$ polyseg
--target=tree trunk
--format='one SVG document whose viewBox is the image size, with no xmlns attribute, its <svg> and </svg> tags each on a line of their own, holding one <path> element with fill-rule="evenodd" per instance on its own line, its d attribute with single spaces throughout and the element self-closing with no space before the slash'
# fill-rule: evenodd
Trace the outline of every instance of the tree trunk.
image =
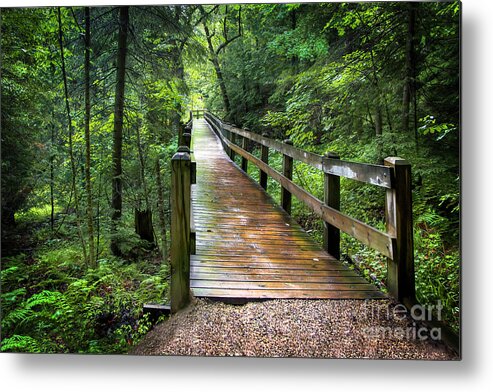
<svg viewBox="0 0 493 392">
<path fill-rule="evenodd" d="M 135 209 L 135 232 L 139 235 L 142 240 L 145 240 L 154 245 L 154 234 L 152 222 L 152 214 L 149 209 L 143 210 Z"/>
<path fill-rule="evenodd" d="M 226 117 L 228 117 L 230 113 L 231 110 L 229 98 L 227 91 L 226 86 L 220 66 L 219 62 L 218 57 L 214 54 L 212 58 L 212 61 L 215 71 L 219 84 L 223 100 L 224 106 L 226 113 Z"/>
<path fill-rule="evenodd" d="M 409 130 L 409 120 L 410 110 L 411 96 L 415 82 L 414 78 L 415 68 L 415 56 L 414 49 L 415 29 L 416 9 L 414 4 L 410 3 L 407 5 L 408 9 L 408 28 L 406 40 L 405 69 L 404 85 L 403 90 L 402 113 L 402 117 L 401 126 L 402 132 L 407 133 Z"/>
<path fill-rule="evenodd" d="M 297 22 L 296 9 L 292 9 L 290 12 L 291 26 L 291 30 L 293 31 L 295 30 L 297 26 Z M 297 56 L 293 55 L 292 54 L 291 61 L 291 65 L 293 74 L 296 74 L 298 70 L 298 61 Z"/>
<path fill-rule="evenodd" d="M 98 174 L 98 185 L 96 203 L 96 260 L 99 259 L 100 250 L 101 230 L 101 205 L 102 183 L 102 175 L 101 170 Z M 103 151 L 101 148 L 100 155 L 100 161 L 103 161 Z"/>
<path fill-rule="evenodd" d="M 243 81 L 242 85 L 243 95 L 244 113 L 248 113 L 249 109 L 248 100 L 245 98 L 248 96 L 248 92 L 245 75 L 243 73 Z"/>
<path fill-rule="evenodd" d="M 140 134 L 140 124 L 137 125 L 136 132 L 140 171 L 140 182 L 143 189 L 145 205 L 145 209 L 143 210 L 135 209 L 135 231 L 140 237 L 142 239 L 154 244 L 154 234 L 152 222 L 152 212 L 150 208 L 148 189 L 145 174 L 145 167 L 144 152 L 142 146 Z"/>
<path fill-rule="evenodd" d="M 159 157 L 156 161 L 156 177 L 157 181 L 158 201 L 158 206 L 159 220 L 161 232 L 161 246 L 163 261 L 167 261 L 168 252 L 166 227 L 166 223 L 164 205 L 164 189 L 161 177 L 161 171 Z"/>
<path fill-rule="evenodd" d="M 115 94 L 114 126 L 113 137 L 113 146 L 112 161 L 113 167 L 112 190 L 112 228 L 113 234 L 116 234 L 118 224 L 122 215 L 122 143 L 124 102 L 125 94 L 125 73 L 127 50 L 127 40 L 129 24 L 129 6 L 119 7 L 119 27 L 118 42 L 117 65 L 117 76 Z M 117 239 L 113 236 L 111 243 L 111 250 L 114 255 L 121 256 L 121 252 L 119 248 Z"/>
<path fill-rule="evenodd" d="M 51 131 L 50 166 L 50 205 L 51 209 L 50 214 L 50 223 L 51 231 L 54 232 L 54 212 L 55 208 L 54 199 L 54 162 L 55 156 L 54 152 L 55 140 L 55 125 L 54 123 L 55 119 L 55 115 L 53 111 L 52 115 L 53 125 L 52 123 Z"/>
<path fill-rule="evenodd" d="M 71 185 L 74 197 L 74 205 L 76 217 L 76 222 L 78 229 L 78 233 L 81 244 L 84 259 L 87 264 L 88 260 L 84 237 L 82 232 L 80 215 L 79 202 L 76 179 L 77 177 L 77 171 L 75 161 L 73 145 L 73 130 L 71 113 L 69 101 L 67 78 L 64 53 L 63 38 L 61 15 L 60 7 L 57 8 L 58 20 L 58 41 L 60 50 L 62 75 L 64 88 L 65 102 L 68 123 L 69 155 L 72 175 L 71 181 L 72 179 Z"/>
<path fill-rule="evenodd" d="M 91 155 L 90 132 L 91 107 L 90 96 L 90 55 L 91 47 L 90 24 L 90 8 L 85 6 L 85 62 L 84 67 L 85 75 L 84 86 L 85 92 L 85 144 L 86 148 L 85 155 L 85 176 L 87 204 L 87 220 L 89 249 L 89 264 L 94 268 L 96 265 L 94 239 L 93 208 L 91 181 Z"/>
<path fill-rule="evenodd" d="M 144 153 L 141 141 L 140 130 L 140 121 L 136 128 L 137 148 L 139 160 L 139 165 L 140 185 L 142 185 L 145 204 L 145 208 L 147 211 L 150 207 L 149 202 L 149 197 L 147 183 L 145 173 L 145 162 Z"/>
<path fill-rule="evenodd" d="M 226 117 L 228 117 L 230 113 L 230 102 L 225 83 L 220 66 L 218 57 L 212 43 L 212 37 L 206 22 L 204 18 L 203 24 L 206 37 L 209 51 L 210 55 L 210 60 L 213 64 L 218 81 L 220 88 L 226 113 Z"/>
<path fill-rule="evenodd" d="M 375 122 L 375 133 L 377 145 L 378 164 L 383 164 L 384 159 L 383 154 L 382 136 L 383 132 L 382 133 L 383 123 L 383 119 L 381 107 L 379 104 L 376 109 Z"/>
<path fill-rule="evenodd" d="M 376 109 L 375 124 L 375 133 L 377 137 L 382 135 L 382 122 L 383 124 L 382 117 L 382 113 L 381 108 L 379 105 Z"/>
<path fill-rule="evenodd" d="M 187 95 L 184 68 L 180 47 L 176 41 L 171 44 L 173 45 L 172 54 L 171 52 L 173 68 L 173 73 L 177 82 L 177 88 L 180 94 Z M 181 118 L 183 109 L 181 103 L 178 101 L 176 105 L 175 110 L 172 114 L 172 125 L 174 133 L 181 137 L 182 129 Z"/>
</svg>

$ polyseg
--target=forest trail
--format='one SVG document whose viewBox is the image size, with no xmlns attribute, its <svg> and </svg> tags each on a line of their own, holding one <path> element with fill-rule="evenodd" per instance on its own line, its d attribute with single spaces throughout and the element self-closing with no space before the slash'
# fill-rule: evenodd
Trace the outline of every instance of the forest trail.
<svg viewBox="0 0 493 392">
<path fill-rule="evenodd" d="M 196 232 L 196 254 L 191 256 L 191 288 L 194 296 L 237 301 L 257 299 L 294 298 L 354 299 L 381 298 L 385 295 L 318 246 L 293 218 L 280 208 L 264 190 L 241 170 L 225 153 L 219 140 L 204 119 L 194 119 L 192 136 L 192 146 L 197 166 L 197 183 L 192 188 L 193 220 Z"/>
</svg>

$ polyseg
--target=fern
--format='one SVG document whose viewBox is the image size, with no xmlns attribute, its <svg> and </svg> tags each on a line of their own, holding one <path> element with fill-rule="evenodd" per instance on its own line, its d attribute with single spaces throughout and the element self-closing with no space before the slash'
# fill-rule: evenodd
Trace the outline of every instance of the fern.
<svg viewBox="0 0 493 392">
<path fill-rule="evenodd" d="M 432 227 L 438 227 L 443 224 L 444 224 L 445 218 L 439 215 L 436 211 L 429 208 L 429 209 L 418 216 L 416 220 L 416 223 L 424 223 L 429 226 Z"/>
<path fill-rule="evenodd" d="M 27 292 L 26 288 L 22 287 L 5 293 L 0 296 L 2 304 L 2 308 L 8 307 L 10 303 L 11 304 L 16 302 L 18 297 L 23 297 L 26 293 Z"/>
<path fill-rule="evenodd" d="M 15 265 L 14 265 L 0 272 L 0 279 L 2 283 L 3 284 L 4 284 L 9 280 L 11 276 L 16 275 L 17 275 L 19 270 L 19 266 Z"/>
<path fill-rule="evenodd" d="M 5 352 L 25 352 L 38 353 L 42 351 L 38 342 L 38 341 L 30 336 L 22 335 L 13 335 L 12 337 L 3 339 L 1 343 L 0 351 Z"/>
<path fill-rule="evenodd" d="M 47 290 L 43 290 L 41 293 L 35 294 L 28 299 L 26 305 L 29 310 L 37 306 L 46 305 L 55 305 L 62 295 L 61 293 Z"/>
<path fill-rule="evenodd" d="M 11 330 L 17 328 L 15 327 L 20 327 L 29 322 L 35 315 L 35 314 L 31 309 L 27 308 L 24 303 L 24 306 L 17 308 L 10 312 L 5 315 L 2 319 L 2 330 Z"/>
</svg>

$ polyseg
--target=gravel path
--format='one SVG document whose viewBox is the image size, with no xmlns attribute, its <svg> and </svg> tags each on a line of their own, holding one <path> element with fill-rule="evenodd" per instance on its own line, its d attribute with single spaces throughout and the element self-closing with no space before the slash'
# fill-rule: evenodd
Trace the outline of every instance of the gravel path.
<svg viewBox="0 0 493 392">
<path fill-rule="evenodd" d="M 456 355 L 442 344 L 434 341 L 429 337 L 425 340 L 414 339 L 413 335 L 420 327 L 410 319 L 401 315 L 393 316 L 394 304 L 386 300 L 273 300 L 262 302 L 253 302 L 242 305 L 233 305 L 196 299 L 185 309 L 157 326 L 132 350 L 130 354 L 145 355 L 235 356 L 274 357 L 360 358 L 417 359 L 458 359 Z"/>
</svg>

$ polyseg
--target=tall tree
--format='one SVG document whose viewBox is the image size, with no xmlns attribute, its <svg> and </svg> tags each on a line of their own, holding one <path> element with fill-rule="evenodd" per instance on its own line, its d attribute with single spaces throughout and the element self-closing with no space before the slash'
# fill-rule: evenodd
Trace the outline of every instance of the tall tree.
<svg viewBox="0 0 493 392">
<path fill-rule="evenodd" d="M 149 242 L 150 243 L 154 243 L 154 233 L 152 221 L 152 212 L 150 207 L 149 192 L 147 183 L 145 170 L 146 166 L 145 161 L 145 156 L 141 136 L 141 121 L 139 120 L 135 128 L 139 165 L 139 186 L 142 188 L 144 201 L 144 207 L 142 208 L 140 199 L 138 200 L 138 204 L 135 209 L 135 229 L 140 238 Z"/>
<path fill-rule="evenodd" d="M 166 224 L 164 204 L 164 189 L 161 172 L 160 162 L 159 161 L 159 156 L 156 160 L 155 169 L 155 173 L 157 182 L 158 204 L 158 210 L 159 218 L 161 233 L 161 248 L 163 261 L 167 261 L 168 249 L 167 241 Z"/>
<path fill-rule="evenodd" d="M 209 54 L 209 59 L 212 63 L 214 68 L 221 92 L 225 111 L 227 116 L 229 116 L 231 112 L 231 107 L 230 100 L 220 64 L 219 57 L 220 53 L 231 43 L 242 35 L 241 24 L 241 6 L 239 7 L 238 16 L 238 33 L 233 36 L 229 36 L 228 21 L 228 16 L 227 5 L 226 10 L 222 23 L 222 41 L 216 48 L 214 47 L 213 38 L 216 34 L 215 30 L 211 31 L 209 27 L 206 12 L 202 6 L 200 6 L 202 14 L 202 22 L 207 42 Z"/>
<path fill-rule="evenodd" d="M 84 83 L 85 107 L 85 144 L 86 148 L 85 155 L 85 179 L 87 203 L 87 214 L 86 212 L 87 221 L 89 248 L 89 264 L 94 267 L 96 262 L 95 257 L 94 235 L 93 212 L 93 206 L 91 180 L 91 149 L 90 132 L 91 110 L 90 92 L 91 42 L 91 22 L 90 7 L 85 7 L 85 57 L 84 70 L 85 74 Z"/>
<path fill-rule="evenodd" d="M 57 7 L 58 33 L 58 40 L 60 52 L 62 77 L 63 83 L 65 101 L 65 105 L 67 117 L 68 127 L 69 155 L 71 171 L 71 185 L 74 198 L 74 205 L 79 236 L 81 243 L 84 259 L 87 263 L 88 260 L 86 247 L 81 224 L 79 196 L 77 186 L 77 170 L 75 160 L 73 137 L 74 131 L 73 126 L 73 122 L 70 105 L 68 87 L 65 57 L 61 11 L 60 7 Z"/>
<path fill-rule="evenodd" d="M 406 133 L 409 131 L 409 123 L 411 100 L 412 95 L 416 93 L 415 90 L 416 67 L 415 62 L 416 57 L 415 54 L 415 43 L 416 5 L 415 3 L 409 3 L 407 6 L 407 29 L 405 55 L 405 68 L 402 105 L 402 122 L 401 127 L 403 132 Z M 415 129 L 417 129 L 417 124 L 415 124 Z M 416 133 L 415 136 L 417 138 Z"/>
<path fill-rule="evenodd" d="M 113 234 L 116 234 L 117 227 L 122 215 L 122 151 L 123 129 L 125 94 L 125 81 L 127 50 L 127 41 L 129 26 L 129 6 L 123 6 L 119 8 L 119 23 L 118 46 L 116 70 L 117 74 L 116 79 L 114 121 L 112 162 L 113 166 L 112 189 L 112 207 L 113 211 L 112 216 Z M 111 243 L 111 249 L 114 255 L 122 255 L 118 245 L 118 240 L 113 235 Z"/>
<path fill-rule="evenodd" d="M 47 45 L 50 37 L 43 24 L 44 20 L 49 19 L 49 11 L 45 9 L 28 8 L 21 11 L 16 8 L 1 8 L 1 79 L 1 170 L 1 220 L 2 228 L 15 225 L 15 213 L 25 207 L 34 188 L 33 174 L 34 168 L 41 158 L 41 150 L 37 147 L 42 139 L 39 125 L 40 119 L 47 119 L 46 103 L 43 99 L 47 97 L 46 92 L 51 91 L 50 80 L 41 76 L 46 63 L 38 61 L 38 56 Z M 8 231 L 2 230 L 2 238 Z"/>
</svg>

